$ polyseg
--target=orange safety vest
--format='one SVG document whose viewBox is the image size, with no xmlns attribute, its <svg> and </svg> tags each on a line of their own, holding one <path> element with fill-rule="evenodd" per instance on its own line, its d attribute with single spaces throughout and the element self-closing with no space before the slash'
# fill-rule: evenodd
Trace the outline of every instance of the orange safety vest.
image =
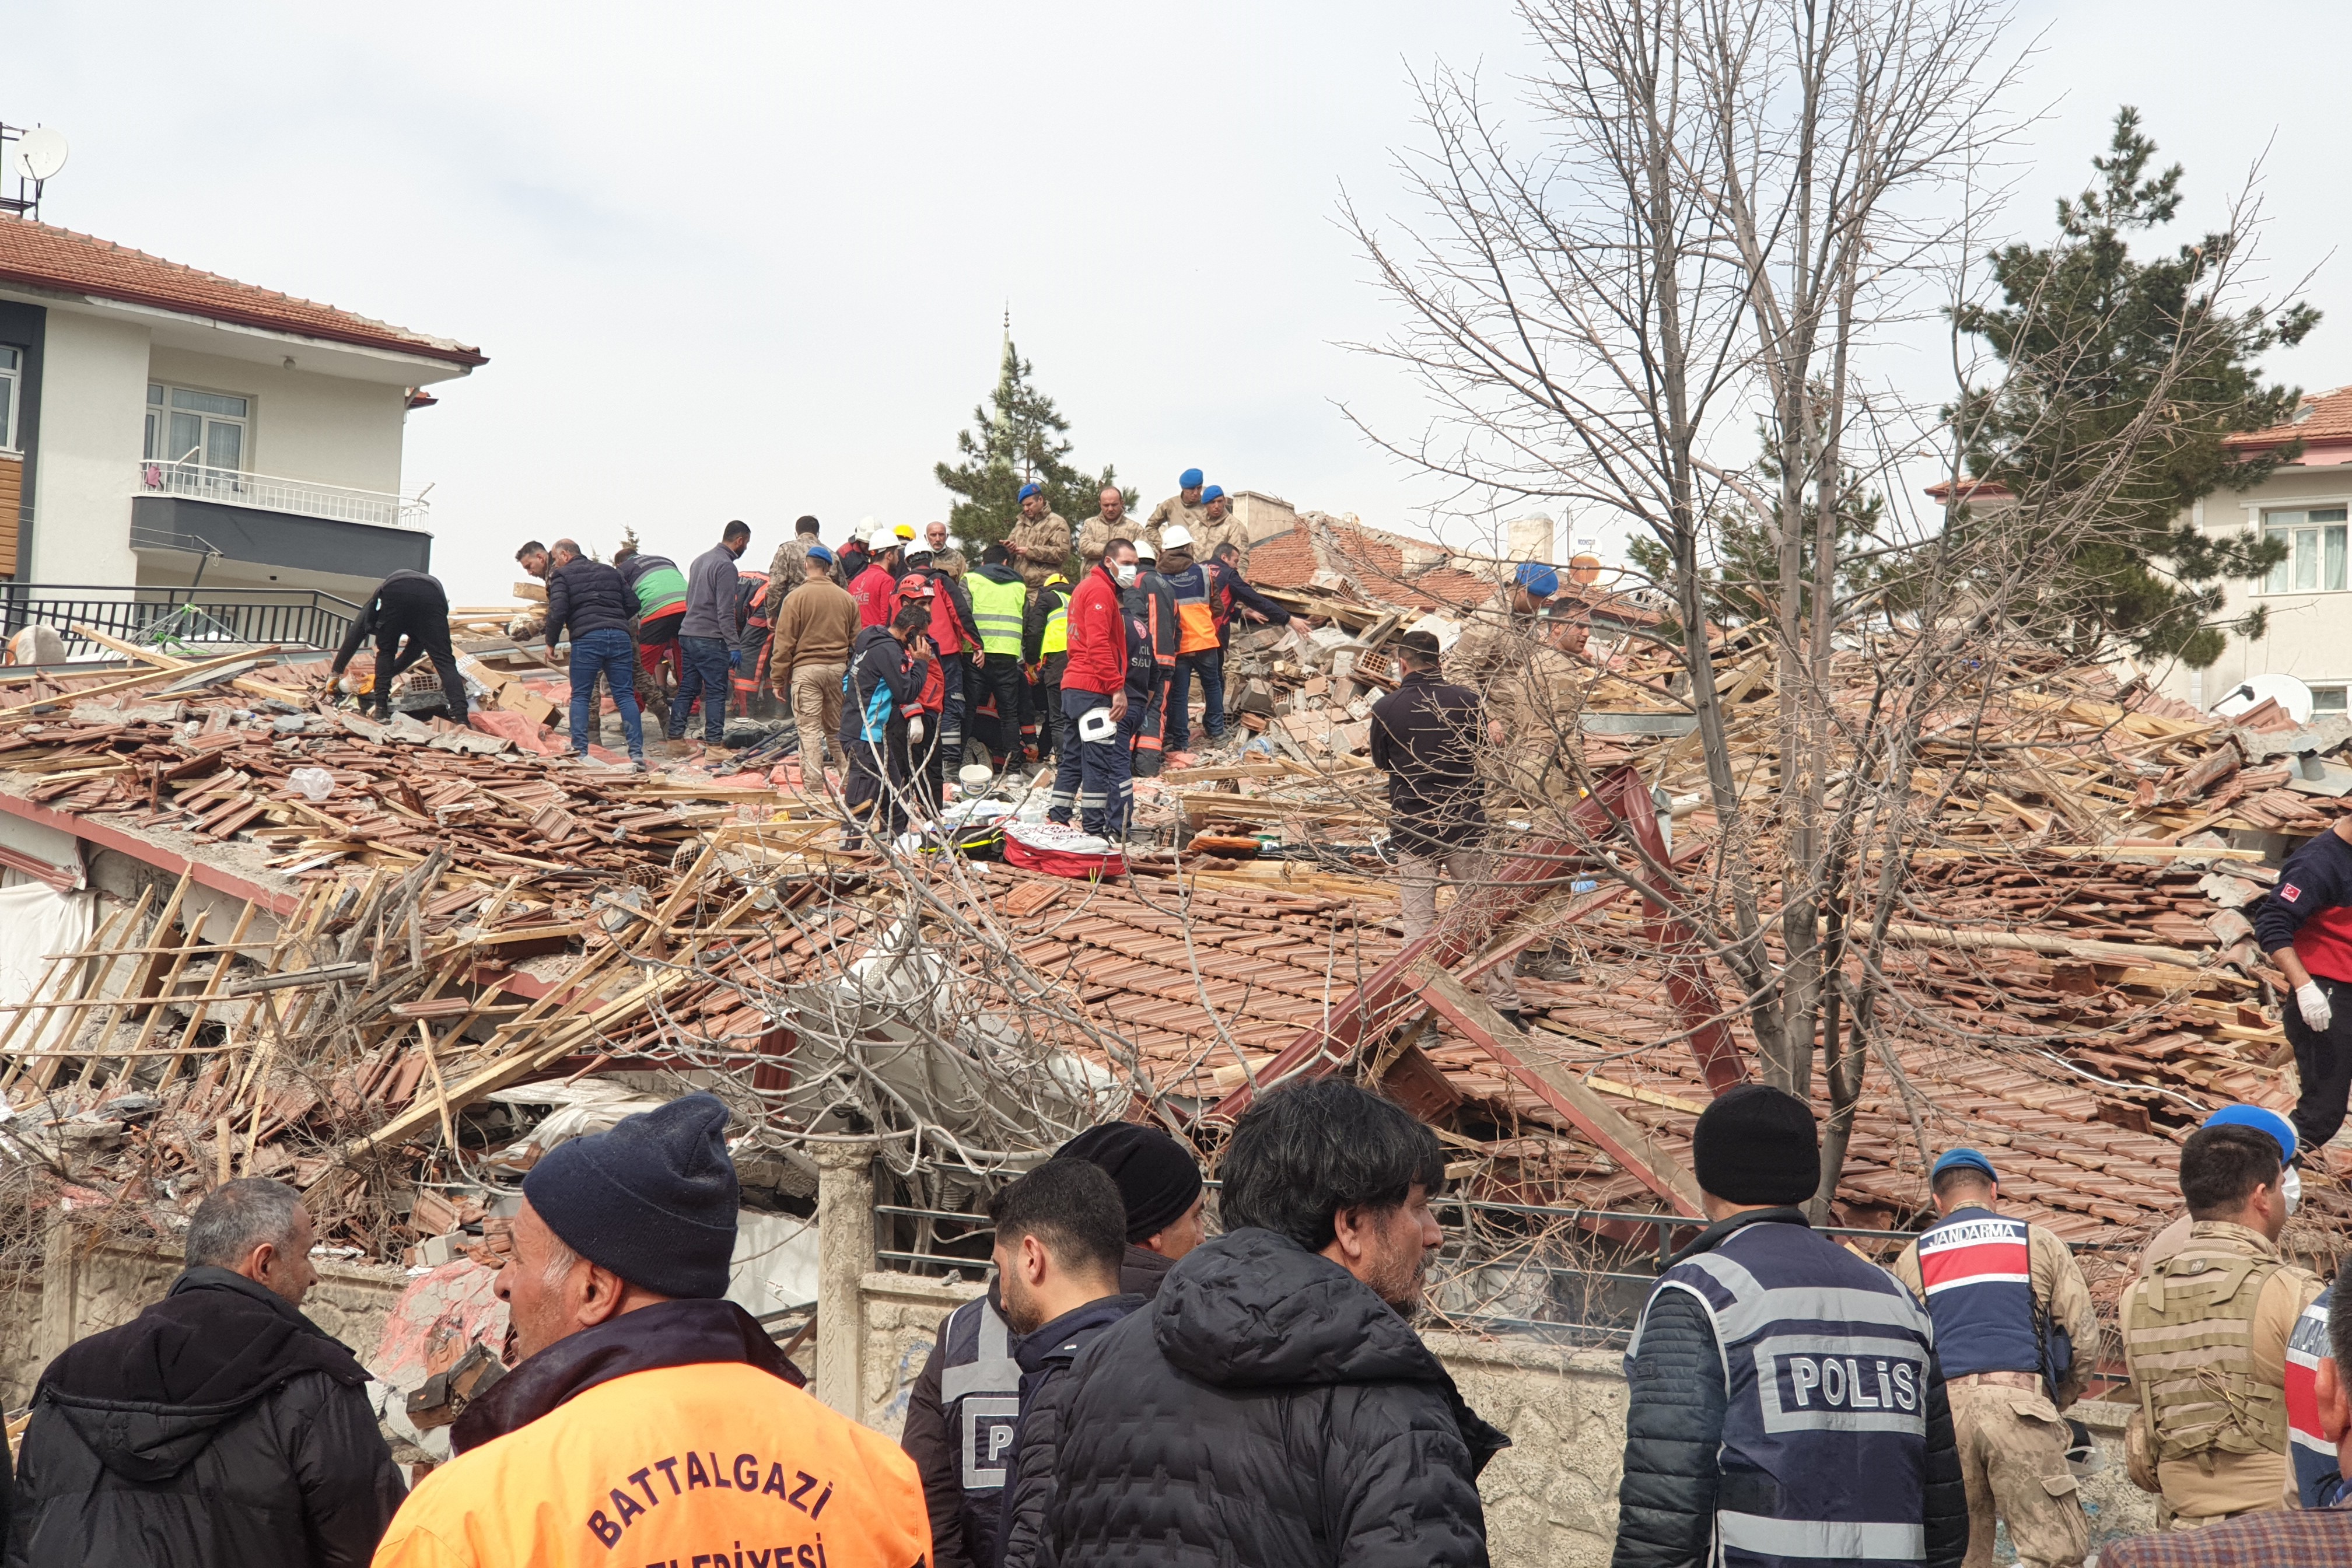
<svg viewBox="0 0 2352 1568">
<path fill-rule="evenodd" d="M 1213 563 L 1198 563 L 1168 579 L 1174 592 L 1179 626 L 1179 655 L 1191 655 L 1220 647 L 1219 628 L 1213 601 L 1215 592 L 1218 569 Z"/>
<path fill-rule="evenodd" d="M 915 1464 L 897 1444 L 837 1415 L 774 1375 L 742 1363 L 708 1363 L 636 1372 L 586 1389 L 539 1418 L 464 1454 L 427 1476 L 400 1509 L 373 1560 L 373 1568 L 483 1568 L 528 1563 L 539 1568 L 610 1568 L 740 1562 L 751 1568 L 918 1568 L 930 1558 L 929 1512 Z"/>
</svg>

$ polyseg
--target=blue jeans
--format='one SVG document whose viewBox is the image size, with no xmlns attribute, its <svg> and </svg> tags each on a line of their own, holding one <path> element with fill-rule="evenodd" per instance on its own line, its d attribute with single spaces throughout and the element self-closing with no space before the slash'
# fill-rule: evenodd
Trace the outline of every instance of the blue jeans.
<svg viewBox="0 0 2352 1568">
<path fill-rule="evenodd" d="M 730 679 L 730 648 L 725 639 L 682 635 L 678 639 L 684 670 L 666 725 L 667 739 L 684 739 L 688 715 L 697 696 L 702 699 L 705 742 L 714 748 L 723 743 L 725 715 Z"/>
<path fill-rule="evenodd" d="M 1189 703 L 1191 680 L 1196 670 L 1200 675 L 1204 702 L 1203 726 L 1207 738 L 1213 742 L 1222 738 L 1224 730 L 1223 664 L 1222 651 L 1213 647 L 1177 658 L 1166 706 L 1165 749 L 1170 752 L 1186 750 L 1189 740 Z"/>
<path fill-rule="evenodd" d="M 1129 752 L 1132 736 L 1123 724 L 1101 741 L 1081 741 L 1078 732 L 1079 721 L 1090 711 L 1108 708 L 1112 699 L 1103 694 L 1066 689 L 1062 694 L 1065 747 L 1059 756 L 1048 817 L 1066 825 L 1075 805 L 1084 830 L 1116 841 L 1125 834 L 1133 791 Z M 1130 692 L 1129 721 L 1136 719 Z"/>
<path fill-rule="evenodd" d="M 593 696 L 600 672 L 607 679 L 624 722 L 630 757 L 643 760 L 644 742 L 640 712 L 635 695 L 636 661 L 628 634 L 614 627 L 577 636 L 572 641 L 569 665 L 571 683 L 570 731 L 573 752 L 584 756 L 599 726 Z"/>
</svg>

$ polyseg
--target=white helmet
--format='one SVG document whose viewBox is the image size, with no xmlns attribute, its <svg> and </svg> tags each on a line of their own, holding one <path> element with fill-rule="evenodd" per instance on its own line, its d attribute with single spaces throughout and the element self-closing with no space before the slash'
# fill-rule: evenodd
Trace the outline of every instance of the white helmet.
<svg viewBox="0 0 2352 1568">
<path fill-rule="evenodd" d="M 1157 563 L 1157 551 L 1148 539 L 1139 538 L 1132 542 L 1139 562 Z"/>
<path fill-rule="evenodd" d="M 1162 546 L 1170 550 L 1184 549 L 1192 546 L 1194 541 L 1188 529 L 1181 524 L 1171 524 L 1163 529 L 1161 538 Z"/>
<path fill-rule="evenodd" d="M 869 551 L 877 552 L 887 549 L 898 548 L 899 542 L 892 528 L 888 525 L 866 519 L 866 539 Z"/>
</svg>

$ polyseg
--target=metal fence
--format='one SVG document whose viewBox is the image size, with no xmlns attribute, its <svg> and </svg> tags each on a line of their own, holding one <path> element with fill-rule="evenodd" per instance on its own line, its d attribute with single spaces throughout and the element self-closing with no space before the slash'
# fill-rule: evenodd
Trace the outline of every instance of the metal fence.
<svg viewBox="0 0 2352 1568">
<path fill-rule="evenodd" d="M 83 625 L 119 640 L 163 649 L 277 644 L 289 648 L 331 649 L 339 647 L 360 607 L 337 596 L 314 591 L 221 587 L 184 588 L 0 583 L 0 636 L 12 636 L 30 626 L 49 625 L 65 636 L 69 658 L 105 652 L 102 646 L 74 636 L 71 627 Z"/>
</svg>

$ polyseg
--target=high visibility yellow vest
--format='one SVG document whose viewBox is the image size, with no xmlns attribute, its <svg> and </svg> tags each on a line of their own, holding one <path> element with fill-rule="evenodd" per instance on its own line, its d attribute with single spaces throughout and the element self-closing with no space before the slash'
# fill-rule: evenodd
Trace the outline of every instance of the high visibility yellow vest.
<svg viewBox="0 0 2352 1568">
<path fill-rule="evenodd" d="M 1023 619 L 1028 585 L 1017 578 L 1008 584 L 996 582 L 983 572 L 975 571 L 965 579 L 984 653 L 1021 656 Z"/>
<path fill-rule="evenodd" d="M 1049 656 L 1067 653 L 1067 607 L 1070 589 L 1067 579 L 1059 573 L 1046 578 L 1045 587 L 1058 590 L 1055 605 L 1046 617 L 1041 647 L 1043 655 Z"/>
</svg>

